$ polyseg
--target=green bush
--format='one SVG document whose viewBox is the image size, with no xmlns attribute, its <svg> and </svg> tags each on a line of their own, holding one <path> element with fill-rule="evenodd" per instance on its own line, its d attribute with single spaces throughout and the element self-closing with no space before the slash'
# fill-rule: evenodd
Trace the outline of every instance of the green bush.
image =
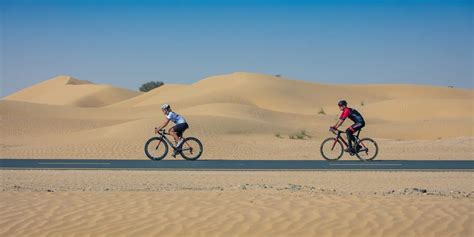
<svg viewBox="0 0 474 237">
<path fill-rule="evenodd" d="M 154 89 L 164 85 L 164 83 L 160 81 L 150 81 L 148 82 L 143 84 L 139 89 L 139 90 L 143 92 L 147 92 Z"/>
<path fill-rule="evenodd" d="M 326 115 L 326 114 L 323 108 L 322 107 L 318 113 L 319 114 L 321 114 Z"/>
</svg>

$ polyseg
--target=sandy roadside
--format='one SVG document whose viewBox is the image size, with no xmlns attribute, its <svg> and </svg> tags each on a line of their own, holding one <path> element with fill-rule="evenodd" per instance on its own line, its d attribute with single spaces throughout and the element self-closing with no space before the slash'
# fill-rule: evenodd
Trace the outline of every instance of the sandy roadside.
<svg viewBox="0 0 474 237">
<path fill-rule="evenodd" d="M 72 192 L 141 191 L 161 192 L 166 191 L 234 191 L 245 190 L 249 191 L 272 190 L 278 191 L 282 190 L 315 192 L 322 193 L 327 192 L 341 194 L 381 195 L 389 193 L 393 195 L 425 194 L 412 189 L 427 190 L 426 195 L 470 197 L 474 195 L 474 172 L 416 172 L 396 171 L 392 172 L 370 171 L 219 171 L 121 171 L 87 170 L 1 170 L 0 174 L 1 182 L 0 187 L 3 192 L 49 192 Z"/>
<path fill-rule="evenodd" d="M 5 171 L 0 171 L 1 184 L 0 203 L 1 207 L 0 236 L 45 236 L 58 235 L 73 236 L 270 236 L 472 236 L 474 217 L 473 172 L 217 172 L 99 171 Z"/>
<path fill-rule="evenodd" d="M 286 138 L 278 138 L 273 135 L 247 135 L 207 135 L 198 136 L 204 144 L 204 152 L 200 160 L 291 160 L 323 160 L 320 151 L 321 139 L 314 138 L 303 140 L 294 140 Z M 39 158 L 58 159 L 129 159 L 148 160 L 143 150 L 144 144 L 149 137 L 145 137 L 141 140 L 114 139 L 95 141 L 84 143 L 64 144 L 60 145 L 46 143 L 39 145 L 0 146 L 0 158 L 8 158 L 35 159 Z M 474 137 L 437 140 L 404 140 L 380 139 L 374 138 L 379 144 L 379 154 L 375 160 L 474 160 Z M 344 154 L 341 160 L 356 160 L 357 158 Z M 164 159 L 173 159 L 170 154 Z M 64 142 L 71 142 L 67 138 Z"/>
</svg>

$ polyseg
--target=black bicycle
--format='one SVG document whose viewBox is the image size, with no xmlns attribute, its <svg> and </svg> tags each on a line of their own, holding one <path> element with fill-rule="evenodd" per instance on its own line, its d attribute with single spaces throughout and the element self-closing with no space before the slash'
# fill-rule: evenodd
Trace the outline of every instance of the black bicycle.
<svg viewBox="0 0 474 237">
<path fill-rule="evenodd" d="M 339 159 L 342 157 L 344 150 L 344 144 L 346 148 L 349 146 L 348 144 L 341 135 L 347 132 L 341 131 L 342 130 L 333 129 L 329 130 L 337 136 L 335 138 L 331 137 L 323 141 L 320 148 L 321 154 L 326 160 L 334 161 Z M 371 138 L 367 138 L 359 139 L 359 135 L 361 131 L 360 129 L 355 135 L 355 149 L 348 153 L 352 156 L 356 155 L 361 161 L 374 160 L 378 153 L 378 146 L 376 142 Z"/>
<path fill-rule="evenodd" d="M 173 156 L 180 155 L 187 160 L 195 160 L 199 159 L 203 152 L 203 147 L 202 143 L 198 139 L 194 137 L 190 137 L 184 138 L 184 140 L 179 147 L 174 146 L 170 139 L 165 135 L 171 135 L 163 129 L 158 132 L 159 136 L 150 138 L 145 144 L 144 150 L 147 157 L 152 160 L 162 160 L 168 153 L 170 146 L 173 150 Z"/>
</svg>

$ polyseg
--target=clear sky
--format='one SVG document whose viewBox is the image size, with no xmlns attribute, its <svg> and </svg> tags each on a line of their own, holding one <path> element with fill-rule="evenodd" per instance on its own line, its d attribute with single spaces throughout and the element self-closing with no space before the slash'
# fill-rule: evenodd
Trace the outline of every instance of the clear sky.
<svg viewBox="0 0 474 237">
<path fill-rule="evenodd" d="M 1 44 L 1 97 L 60 74 L 67 74 L 80 79 L 109 84 L 136 90 L 142 83 L 152 80 L 160 80 L 166 83 L 191 83 L 211 75 L 242 71 L 282 75 L 289 78 L 326 83 L 408 83 L 473 88 L 473 1 L 444 0 L 440 1 L 419 0 L 403 1 L 388 0 L 372 1 L 315 1 L 281 0 L 268 1 L 258 0 L 208 0 L 198 1 L 188 0 L 150 1 L 138 0 L 78 1 L 74 0 L 50 1 L 0 0 L 1 24 L 0 36 Z"/>
</svg>

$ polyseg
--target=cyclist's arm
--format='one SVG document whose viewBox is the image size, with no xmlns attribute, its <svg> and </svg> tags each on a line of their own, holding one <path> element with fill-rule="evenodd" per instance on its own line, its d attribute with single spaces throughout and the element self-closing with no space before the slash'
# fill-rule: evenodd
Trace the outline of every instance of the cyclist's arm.
<svg viewBox="0 0 474 237">
<path fill-rule="evenodd" d="M 166 127 L 168 124 L 170 120 L 170 119 L 167 118 L 163 124 L 159 127 L 157 129 L 158 131 Z"/>
<path fill-rule="evenodd" d="M 345 120 L 343 119 L 339 119 L 337 123 L 335 124 L 337 125 L 332 126 L 336 129 L 342 125 L 343 124 Z"/>
</svg>

